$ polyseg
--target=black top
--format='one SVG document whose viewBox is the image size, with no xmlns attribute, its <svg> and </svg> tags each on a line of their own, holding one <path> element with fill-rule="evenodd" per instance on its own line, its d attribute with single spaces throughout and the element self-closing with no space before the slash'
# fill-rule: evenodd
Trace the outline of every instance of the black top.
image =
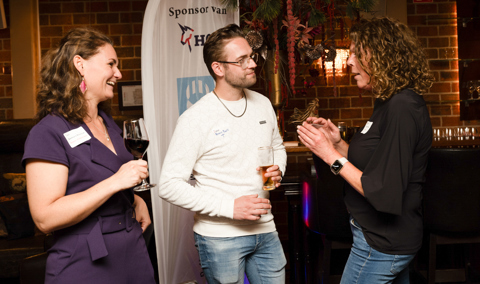
<svg viewBox="0 0 480 284">
<path fill-rule="evenodd" d="M 363 172 L 361 179 L 365 197 L 361 195 L 347 183 L 345 183 L 344 194 L 345 203 L 352 216 L 362 226 L 364 235 L 368 244 L 373 248 L 381 252 L 389 254 L 415 254 L 421 247 L 423 230 L 421 205 L 423 184 L 425 180 L 428 153 L 432 143 L 432 128 L 428 111 L 423 97 L 408 89 L 404 89 L 385 102 L 376 99 L 373 114 L 365 126 L 356 133 L 351 142 L 348 153 L 348 158 L 351 163 Z"/>
</svg>

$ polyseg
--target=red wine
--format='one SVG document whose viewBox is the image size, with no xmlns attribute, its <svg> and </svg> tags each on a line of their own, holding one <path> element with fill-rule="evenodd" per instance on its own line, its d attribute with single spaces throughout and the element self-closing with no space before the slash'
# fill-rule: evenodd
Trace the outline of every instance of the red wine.
<svg viewBox="0 0 480 284">
<path fill-rule="evenodd" d="M 143 155 L 147 148 L 149 144 L 149 140 L 131 139 L 124 139 L 125 146 L 129 152 L 131 152 L 136 158 L 140 159 Z"/>
</svg>

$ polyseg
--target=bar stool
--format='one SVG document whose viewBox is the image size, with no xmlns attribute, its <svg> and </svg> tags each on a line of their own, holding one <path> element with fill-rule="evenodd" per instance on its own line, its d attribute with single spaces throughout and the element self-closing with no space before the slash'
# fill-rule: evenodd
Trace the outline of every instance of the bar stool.
<svg viewBox="0 0 480 284">
<path fill-rule="evenodd" d="M 424 222 L 425 232 L 429 235 L 428 271 L 427 275 L 428 283 L 445 282 L 461 282 L 468 281 L 468 251 L 465 251 L 465 269 L 449 269 L 448 272 L 436 269 L 437 246 L 449 244 L 462 245 L 476 243 L 480 243 L 480 148 L 461 148 L 459 149 L 431 149 L 429 154 L 426 180 L 423 190 Z"/>
</svg>

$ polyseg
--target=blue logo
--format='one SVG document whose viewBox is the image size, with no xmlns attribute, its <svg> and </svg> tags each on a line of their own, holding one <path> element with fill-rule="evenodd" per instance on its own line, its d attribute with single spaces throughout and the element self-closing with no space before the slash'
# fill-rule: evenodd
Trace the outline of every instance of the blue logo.
<svg viewBox="0 0 480 284">
<path fill-rule="evenodd" d="M 177 78 L 178 102 L 179 112 L 179 116 L 189 107 L 195 103 L 199 100 L 206 94 L 210 92 L 214 89 L 215 85 L 214 79 L 210 76 L 198 76 L 200 77 L 195 77 Z"/>
</svg>

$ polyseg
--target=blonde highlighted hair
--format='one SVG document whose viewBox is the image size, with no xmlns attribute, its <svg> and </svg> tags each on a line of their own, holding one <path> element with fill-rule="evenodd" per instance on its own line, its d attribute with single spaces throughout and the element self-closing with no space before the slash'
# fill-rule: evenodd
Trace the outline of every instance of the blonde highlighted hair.
<svg viewBox="0 0 480 284">
<path fill-rule="evenodd" d="M 409 88 L 420 94 L 426 93 L 435 80 L 428 67 L 428 62 L 421 45 L 414 33 L 404 24 L 396 20 L 386 17 L 381 18 L 363 19 L 352 27 L 350 33 L 350 38 L 355 47 L 355 53 L 362 67 L 370 76 L 370 83 L 373 93 L 379 98 L 385 101 L 402 89 Z"/>
</svg>

